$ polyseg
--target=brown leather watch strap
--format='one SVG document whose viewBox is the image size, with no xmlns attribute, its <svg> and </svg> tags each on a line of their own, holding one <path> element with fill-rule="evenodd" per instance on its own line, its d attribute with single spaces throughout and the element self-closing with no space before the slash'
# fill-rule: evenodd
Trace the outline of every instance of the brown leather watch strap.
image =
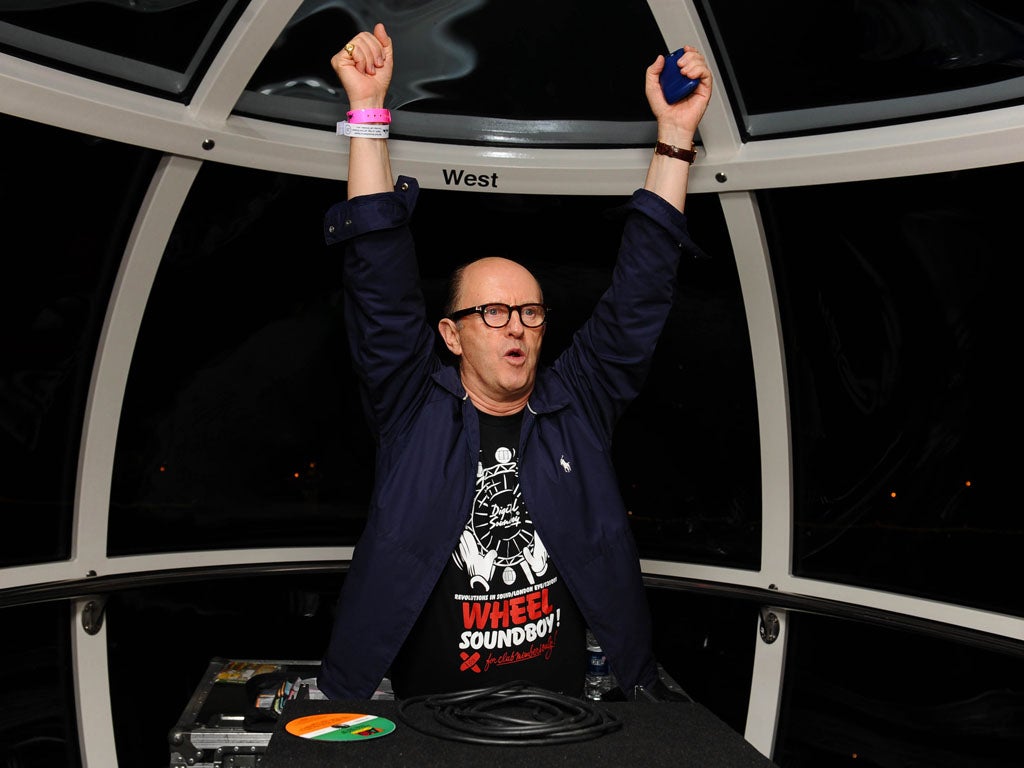
<svg viewBox="0 0 1024 768">
<path fill-rule="evenodd" d="M 692 144 L 690 149 L 684 149 L 658 141 L 655 148 L 656 154 L 665 155 L 677 159 L 685 161 L 692 164 L 696 158 L 696 146 Z"/>
</svg>

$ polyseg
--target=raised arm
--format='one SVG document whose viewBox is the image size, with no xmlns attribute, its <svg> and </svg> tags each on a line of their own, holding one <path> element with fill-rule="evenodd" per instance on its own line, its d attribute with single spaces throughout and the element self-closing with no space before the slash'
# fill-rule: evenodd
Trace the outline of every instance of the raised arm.
<svg viewBox="0 0 1024 768">
<path fill-rule="evenodd" d="M 678 67 L 687 78 L 699 80 L 697 87 L 687 96 L 675 104 L 666 103 L 658 78 L 666 64 L 666 58 L 660 54 L 647 70 L 645 88 L 648 101 L 658 125 L 658 141 L 682 149 L 690 149 L 695 137 L 698 125 L 705 112 L 712 90 L 712 75 L 702 54 L 691 46 L 684 46 L 686 53 L 678 60 Z M 652 158 L 645 181 L 644 188 L 660 196 L 680 211 L 684 210 L 690 163 L 670 156 L 655 153 Z"/>
<path fill-rule="evenodd" d="M 331 63 L 347 95 L 350 109 L 382 109 L 392 77 L 394 62 L 393 44 L 383 24 L 378 22 L 372 32 L 360 32 L 332 57 Z M 386 139 L 350 137 L 349 153 L 348 198 L 393 190 L 394 183 Z"/>
</svg>

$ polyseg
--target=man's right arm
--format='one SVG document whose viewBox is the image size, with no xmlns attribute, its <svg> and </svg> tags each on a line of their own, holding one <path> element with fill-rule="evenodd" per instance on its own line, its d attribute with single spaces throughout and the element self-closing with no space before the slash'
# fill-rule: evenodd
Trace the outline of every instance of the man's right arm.
<svg viewBox="0 0 1024 768">
<path fill-rule="evenodd" d="M 372 423 L 384 433 L 402 413 L 403 405 L 411 402 L 432 366 L 433 332 L 426 322 L 414 246 L 408 224 L 419 192 L 415 179 L 403 178 L 395 188 L 386 138 L 349 137 L 348 200 L 331 208 L 325 220 L 327 242 L 346 245 L 343 274 L 346 298 L 345 319 L 351 354 L 361 377 Z M 393 70 L 393 46 L 383 24 L 377 24 L 373 32 L 360 32 L 330 60 L 346 92 L 351 109 L 383 109 Z"/>
<path fill-rule="evenodd" d="M 351 109 L 383 109 L 394 66 L 394 51 L 392 42 L 383 24 L 378 23 L 372 32 L 360 32 L 330 60 L 345 90 Z M 349 137 L 348 199 L 363 195 L 391 191 L 393 184 L 387 141 L 379 138 Z"/>
</svg>

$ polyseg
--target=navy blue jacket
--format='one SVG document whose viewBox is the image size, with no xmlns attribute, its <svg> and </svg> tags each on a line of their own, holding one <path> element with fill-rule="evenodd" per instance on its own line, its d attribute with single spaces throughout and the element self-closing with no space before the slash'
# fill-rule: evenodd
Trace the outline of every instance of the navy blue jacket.
<svg viewBox="0 0 1024 768">
<path fill-rule="evenodd" d="M 435 328 L 427 323 L 414 246 L 408 226 L 420 190 L 415 179 L 399 176 L 395 191 L 358 197 L 331 207 L 324 220 L 327 243 L 344 243 L 345 321 L 377 446 L 375 487 L 366 524 L 342 587 L 332 637 L 318 676 L 318 687 L 331 698 L 368 698 L 374 693 L 414 623 L 465 526 L 471 507 L 479 450 L 479 418 L 461 383 L 458 370 L 435 355 Z M 688 236 L 685 216 L 651 192 L 638 189 L 626 205 L 623 236 L 612 282 L 594 312 L 552 366 L 540 370 L 521 426 L 519 477 L 521 490 L 535 526 L 624 689 L 655 683 L 657 668 L 651 645 L 651 625 L 637 553 L 611 459 L 611 443 L 616 421 L 640 389 L 673 300 L 680 250 L 698 253 Z"/>
</svg>

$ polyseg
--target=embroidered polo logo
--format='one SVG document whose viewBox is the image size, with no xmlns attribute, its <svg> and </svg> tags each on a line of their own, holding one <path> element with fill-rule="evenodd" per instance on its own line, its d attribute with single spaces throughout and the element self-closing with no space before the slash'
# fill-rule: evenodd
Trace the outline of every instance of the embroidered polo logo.
<svg viewBox="0 0 1024 768">
<path fill-rule="evenodd" d="M 564 453 L 560 458 L 560 463 L 561 467 L 565 473 L 570 473 L 572 470 L 571 466 L 568 460 L 564 457 Z"/>
</svg>

